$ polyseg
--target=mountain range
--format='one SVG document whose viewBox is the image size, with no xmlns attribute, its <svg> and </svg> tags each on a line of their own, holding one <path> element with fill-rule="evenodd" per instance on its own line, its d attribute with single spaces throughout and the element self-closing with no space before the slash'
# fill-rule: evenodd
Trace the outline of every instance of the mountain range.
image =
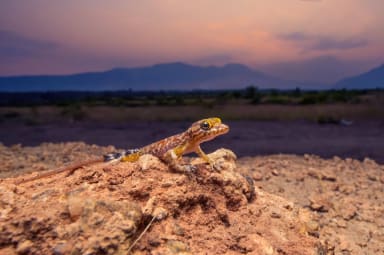
<svg viewBox="0 0 384 255">
<path fill-rule="evenodd" d="M 367 89 L 384 88 L 384 64 L 371 70 L 365 73 L 355 76 L 343 79 L 335 84 L 335 88 L 359 89 Z"/>
<path fill-rule="evenodd" d="M 0 77 L 0 91 L 16 92 L 43 91 L 102 91 L 125 90 L 141 91 L 156 90 L 184 90 L 205 89 L 209 90 L 218 89 L 237 89 L 252 85 L 262 89 L 274 88 L 279 89 L 290 89 L 298 87 L 305 89 L 326 89 L 331 87 L 313 83 L 304 83 L 281 79 L 250 68 L 244 65 L 238 64 L 229 64 L 222 66 L 199 66 L 187 64 L 179 62 L 171 63 L 159 64 L 147 67 L 127 68 L 116 68 L 108 71 L 83 73 L 67 75 L 46 75 L 14 76 Z M 335 84 L 335 88 L 345 88 L 358 89 L 384 87 L 384 65 L 381 66 L 366 73 L 355 77 L 347 78 Z"/>
</svg>

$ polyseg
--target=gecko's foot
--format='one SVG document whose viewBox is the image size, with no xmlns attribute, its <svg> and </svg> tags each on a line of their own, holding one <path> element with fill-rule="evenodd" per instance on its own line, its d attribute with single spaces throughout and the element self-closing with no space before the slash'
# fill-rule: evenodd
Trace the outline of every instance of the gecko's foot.
<svg viewBox="0 0 384 255">
<path fill-rule="evenodd" d="M 216 162 L 214 162 L 210 163 L 210 165 L 212 170 L 217 172 L 221 172 L 222 166 L 222 165 Z"/>
<path fill-rule="evenodd" d="M 188 174 L 195 174 L 197 172 L 198 168 L 197 166 L 193 165 L 184 165 L 183 168 L 184 168 L 184 172 Z"/>
<path fill-rule="evenodd" d="M 194 174 L 199 169 L 196 166 L 188 164 L 170 164 L 169 166 L 173 171 L 181 173 Z"/>
</svg>

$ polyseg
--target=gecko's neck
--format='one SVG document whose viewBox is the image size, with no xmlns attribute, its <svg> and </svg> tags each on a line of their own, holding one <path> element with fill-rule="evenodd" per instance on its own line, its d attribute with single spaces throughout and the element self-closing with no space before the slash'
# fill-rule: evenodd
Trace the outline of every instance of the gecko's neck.
<svg viewBox="0 0 384 255">
<path fill-rule="evenodd" d="M 184 133 L 177 134 L 161 140 L 140 148 L 140 153 L 144 154 L 148 153 L 159 157 L 166 153 L 169 150 L 175 147 L 185 143 L 189 141 L 190 140 L 190 136 L 189 132 L 182 132 Z"/>
</svg>

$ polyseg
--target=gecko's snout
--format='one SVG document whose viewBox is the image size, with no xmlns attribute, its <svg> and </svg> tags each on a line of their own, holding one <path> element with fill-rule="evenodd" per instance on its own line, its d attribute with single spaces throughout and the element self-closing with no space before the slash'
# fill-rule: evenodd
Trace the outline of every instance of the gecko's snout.
<svg viewBox="0 0 384 255">
<path fill-rule="evenodd" d="M 225 133 L 229 132 L 229 126 L 225 124 L 222 123 L 219 127 L 219 129 L 221 132 L 221 134 L 225 134 Z"/>
</svg>

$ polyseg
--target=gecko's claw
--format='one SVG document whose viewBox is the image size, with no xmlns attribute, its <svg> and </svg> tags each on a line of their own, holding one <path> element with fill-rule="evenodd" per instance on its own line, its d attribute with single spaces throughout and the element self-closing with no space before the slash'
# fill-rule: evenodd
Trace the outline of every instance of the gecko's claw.
<svg viewBox="0 0 384 255">
<path fill-rule="evenodd" d="M 184 171 L 188 174 L 195 174 L 197 172 L 198 168 L 197 166 L 193 165 L 184 165 Z"/>
<path fill-rule="evenodd" d="M 218 172 L 222 172 L 221 171 L 222 166 L 216 162 L 211 163 L 210 165 L 212 169 L 213 170 Z"/>
</svg>

